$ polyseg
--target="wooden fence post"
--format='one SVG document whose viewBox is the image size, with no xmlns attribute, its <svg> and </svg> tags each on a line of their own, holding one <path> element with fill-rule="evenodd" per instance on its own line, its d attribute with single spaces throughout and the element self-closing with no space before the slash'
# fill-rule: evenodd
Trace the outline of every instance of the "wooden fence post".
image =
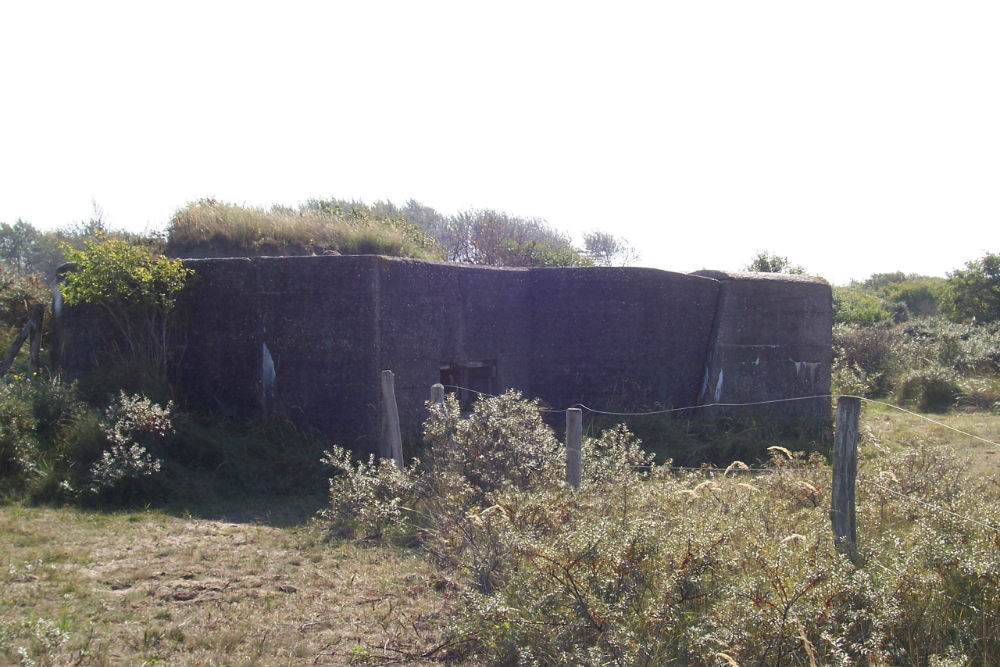
<svg viewBox="0 0 1000 667">
<path fill-rule="evenodd" d="M 836 415 L 836 426 L 830 515 L 836 548 L 850 557 L 853 562 L 857 560 L 856 514 L 855 509 L 855 489 L 857 474 L 857 451 L 859 432 L 859 420 L 861 400 L 855 397 L 839 396 Z"/>
<path fill-rule="evenodd" d="M 431 401 L 430 399 L 431 408 L 440 410 L 441 417 L 447 419 L 447 409 L 445 399 L 445 389 L 442 383 L 436 383 L 431 386 Z M 452 451 L 456 450 L 457 448 L 453 435 L 453 433 L 449 432 L 447 444 L 448 448 Z"/>
<path fill-rule="evenodd" d="M 582 412 L 581 408 L 569 408 L 566 414 L 566 482 L 575 489 L 580 487 L 582 479 Z"/>
<path fill-rule="evenodd" d="M 390 370 L 382 370 L 381 375 L 381 382 L 383 413 L 383 438 L 379 454 L 380 458 L 391 458 L 399 468 L 403 468 L 401 433 L 397 406 L 394 389 L 394 373 Z"/>
<path fill-rule="evenodd" d="M 431 396 L 430 401 L 432 405 L 439 406 L 443 413 L 444 410 L 445 402 L 445 395 L 444 386 L 440 383 L 436 383 L 431 386 Z"/>
</svg>

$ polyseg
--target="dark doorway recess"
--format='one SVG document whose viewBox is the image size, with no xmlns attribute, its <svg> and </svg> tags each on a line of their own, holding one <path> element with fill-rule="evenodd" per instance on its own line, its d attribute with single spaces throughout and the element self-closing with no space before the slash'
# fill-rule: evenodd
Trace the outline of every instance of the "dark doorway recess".
<svg viewBox="0 0 1000 667">
<path fill-rule="evenodd" d="M 440 381 L 447 391 L 456 395 L 463 411 L 471 410 L 473 402 L 482 394 L 495 395 L 497 391 L 497 369 L 495 360 L 452 362 L 445 362 L 441 364 Z"/>
</svg>

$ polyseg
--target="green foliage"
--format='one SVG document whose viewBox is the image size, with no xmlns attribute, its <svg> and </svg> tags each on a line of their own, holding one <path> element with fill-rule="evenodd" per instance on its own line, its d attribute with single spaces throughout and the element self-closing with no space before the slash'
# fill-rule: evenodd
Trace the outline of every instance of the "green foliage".
<svg viewBox="0 0 1000 667">
<path fill-rule="evenodd" d="M 792 264 L 787 257 L 781 256 L 764 251 L 758 251 L 754 257 L 743 269 L 747 271 L 770 273 L 801 274 L 805 274 L 805 268 L 799 265 Z"/>
<path fill-rule="evenodd" d="M 376 459 L 373 454 L 367 462 L 363 461 L 353 462 L 350 452 L 336 445 L 332 450 L 325 452 L 322 462 L 338 473 L 330 479 L 331 508 L 324 513 L 337 536 L 344 537 L 360 534 L 366 538 L 376 538 L 405 531 L 406 517 L 403 512 L 416 493 L 416 471 L 419 461 L 415 461 L 406 470 L 400 470 L 391 459 Z"/>
<path fill-rule="evenodd" d="M 87 483 L 86 471 L 107 444 L 100 427 L 100 412 L 79 400 L 75 385 L 64 384 L 60 380 L 37 376 L 32 378 L 14 377 L 12 382 L 0 383 L 0 490 L 4 495 L 25 497 L 34 500 L 70 499 Z"/>
<path fill-rule="evenodd" d="M 51 295 L 41 276 L 16 269 L 7 268 L 0 262 L 0 354 L 4 353 L 29 319 L 29 314 L 33 306 L 40 304 L 44 306 L 50 302 Z M 28 355 L 28 346 L 24 344 L 12 367 L 14 372 L 24 373 Z M 43 320 L 43 341 L 48 337 L 51 327 L 51 320 L 46 316 Z"/>
<path fill-rule="evenodd" d="M 164 481 L 170 502 L 209 504 L 254 496 L 266 499 L 294 494 L 323 495 L 328 476 L 318 462 L 329 442 L 321 436 L 301 431 L 289 422 L 272 419 L 264 422 L 223 419 L 217 415 L 178 412 L 172 419 L 175 432 L 166 451 L 162 452 Z"/>
<path fill-rule="evenodd" d="M 94 241 L 87 241 L 82 249 L 67 248 L 67 259 L 76 266 L 65 275 L 61 288 L 66 305 L 86 303 L 96 305 L 117 317 L 128 313 L 153 311 L 166 314 L 173 309 L 178 294 L 191 272 L 178 260 L 156 255 L 147 248 L 133 245 L 121 239 L 110 238 Z"/>
<path fill-rule="evenodd" d="M 162 384 L 168 373 L 171 316 L 180 293 L 193 271 L 184 267 L 181 261 L 155 253 L 148 247 L 134 245 L 123 239 L 103 238 L 85 242 L 82 249 L 66 248 L 67 258 L 76 265 L 64 275 L 60 288 L 66 305 L 88 304 L 100 308 L 115 329 L 115 344 L 119 352 L 109 363 L 130 368 L 153 385 Z"/>
<path fill-rule="evenodd" d="M 968 394 L 981 393 L 979 378 L 990 378 L 1000 371 L 1000 323 L 985 325 L 958 324 L 938 318 L 924 318 L 893 327 L 886 325 L 867 327 L 835 325 L 833 333 L 834 351 L 833 388 L 835 392 L 874 397 L 887 396 L 894 392 L 899 400 L 914 401 L 923 409 L 941 410 Z"/>
<path fill-rule="evenodd" d="M 885 396 L 892 388 L 898 367 L 898 352 L 901 339 L 898 330 L 882 326 L 851 326 L 843 324 L 835 324 L 833 331 L 834 362 L 832 383 L 834 392 L 869 397 Z"/>
<path fill-rule="evenodd" d="M 370 205 L 357 201 L 332 198 L 328 200 L 310 200 L 305 206 L 311 210 L 369 210 L 378 215 L 404 219 L 435 239 L 444 252 L 444 260 L 494 266 L 526 266 L 541 267 L 564 266 L 586 266 L 597 261 L 597 256 L 619 263 L 634 260 L 634 252 L 623 239 L 616 239 L 600 232 L 592 233 L 610 239 L 614 246 L 594 246 L 595 255 L 574 248 L 569 237 L 553 229 L 542 220 L 515 216 L 496 210 L 469 210 L 450 216 L 443 215 L 432 208 L 411 199 L 402 207 L 390 201 L 378 201 Z"/>
<path fill-rule="evenodd" d="M 150 449 L 155 450 L 173 429 L 171 421 L 172 403 L 162 407 L 139 395 L 130 396 L 121 391 L 105 412 L 105 420 L 101 427 L 109 445 L 89 468 L 87 490 L 106 499 L 113 498 L 118 502 L 126 502 L 142 497 L 148 488 L 147 479 L 160 471 L 163 462 L 151 454 Z"/>
<path fill-rule="evenodd" d="M 924 412 L 944 412 L 953 406 L 961 391 L 958 375 L 955 371 L 938 366 L 931 366 L 909 371 L 899 381 L 896 393 L 896 400 L 900 403 L 916 401 L 920 410 Z"/>
<path fill-rule="evenodd" d="M 835 324 L 849 324 L 861 326 L 872 326 L 879 323 L 890 321 L 891 317 L 880 299 L 873 294 L 850 287 L 833 286 L 833 311 Z"/>
<path fill-rule="evenodd" d="M 974 321 L 985 323 L 1000 320 L 1000 254 L 987 253 L 983 258 L 967 262 L 965 268 L 949 273 L 946 287 L 943 298 L 943 310 L 955 321 Z"/>
<path fill-rule="evenodd" d="M 536 401 L 523 400 L 520 392 L 511 390 L 498 397 L 482 398 L 474 403 L 472 412 L 466 420 L 459 418 L 459 405 L 454 395 L 447 395 L 445 412 L 435 411 L 425 425 L 425 440 L 431 444 L 429 461 L 436 470 L 448 470 L 462 475 L 474 488 L 486 493 L 508 483 L 524 489 L 537 482 L 558 476 L 561 463 L 562 447 L 555 437 L 550 427 L 543 422 Z"/>
<path fill-rule="evenodd" d="M 41 232 L 25 221 L 18 219 L 14 224 L 0 223 L 0 264 L 10 270 L 27 274 L 36 273 L 46 277 L 52 276 L 55 270 L 65 259 L 61 248 L 62 240 L 57 232 Z"/>
<path fill-rule="evenodd" d="M 7 329 L 19 329 L 27 322 L 32 306 L 39 304 L 47 304 L 51 298 L 51 294 L 44 282 L 38 274 L 27 273 L 14 269 L 6 269 L 0 265 L 0 327 Z"/>
<path fill-rule="evenodd" d="M 939 312 L 946 284 L 943 278 L 893 272 L 874 274 L 863 282 L 853 282 L 847 287 L 835 288 L 835 318 L 838 322 L 868 326 L 877 322 L 892 321 L 899 323 L 909 319 L 935 316 Z M 842 303 L 837 304 L 838 292 Z"/>
<path fill-rule="evenodd" d="M 885 299 L 891 303 L 902 303 L 906 306 L 909 317 L 928 317 L 937 315 L 946 287 L 946 282 L 944 278 L 924 277 L 911 277 L 906 280 L 890 284 L 884 291 Z"/>
</svg>

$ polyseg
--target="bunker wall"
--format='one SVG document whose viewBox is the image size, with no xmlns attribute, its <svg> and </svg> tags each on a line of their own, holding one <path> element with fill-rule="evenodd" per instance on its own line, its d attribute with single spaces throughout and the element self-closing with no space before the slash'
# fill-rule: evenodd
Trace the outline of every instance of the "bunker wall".
<svg viewBox="0 0 1000 667">
<path fill-rule="evenodd" d="M 832 297 L 830 285 L 820 279 L 768 274 L 731 274 L 713 271 L 704 274 L 718 279 L 721 285 L 715 327 L 711 342 L 711 352 L 702 385 L 700 399 L 701 404 L 728 403 L 744 403 L 827 395 L 830 391 L 832 356 Z M 830 420 L 830 398 L 818 398 L 811 400 L 775 403 L 770 406 L 754 406 L 754 415 L 799 416 Z M 730 407 L 722 412 L 735 412 Z"/>
<path fill-rule="evenodd" d="M 182 364 L 180 388 L 187 401 L 204 409 L 248 416 L 263 413 L 289 418 L 299 425 L 326 433 L 336 442 L 364 452 L 374 451 L 377 435 L 377 386 L 376 328 L 377 324 L 376 295 L 377 264 L 374 257 L 351 256 L 331 262 L 322 257 L 298 257 L 272 261 L 265 258 L 187 260 L 197 276 L 178 312 L 188 337 Z"/>
<path fill-rule="evenodd" d="M 378 285 L 378 366 L 394 371 L 397 402 L 405 443 L 419 441 L 431 384 L 441 381 L 442 366 L 477 366 L 492 376 L 490 383 L 481 390 L 499 393 L 508 388 L 517 388 L 529 394 L 531 382 L 529 319 L 529 271 L 522 269 L 486 269 L 472 266 L 380 258 Z"/>
<path fill-rule="evenodd" d="M 683 406 L 694 405 L 705 365 L 719 287 L 716 280 L 650 269 L 624 268 L 532 269 L 531 274 L 532 333 L 532 392 L 559 410 L 580 403 L 599 410 L 649 409 L 652 405 Z"/>
<path fill-rule="evenodd" d="M 491 394 L 513 387 L 559 410 L 580 403 L 599 410 L 627 411 L 639 408 L 761 401 L 829 394 L 830 384 L 832 303 L 829 285 L 818 279 L 702 271 L 697 275 L 633 268 L 500 269 L 370 256 L 186 259 L 197 275 L 176 309 L 180 336 L 178 393 L 187 404 L 218 414 L 279 416 L 320 432 L 361 453 L 375 452 L 381 431 L 379 372 L 388 368 L 396 374 L 396 394 L 406 448 L 418 442 L 430 385 L 443 379 L 443 368 L 456 367 L 487 375 Z M 97 362 L 102 318 L 93 308 L 57 308 L 57 347 L 61 368 L 72 377 L 83 377 Z M 773 415 L 830 418 L 829 399 L 774 404 Z"/>
</svg>

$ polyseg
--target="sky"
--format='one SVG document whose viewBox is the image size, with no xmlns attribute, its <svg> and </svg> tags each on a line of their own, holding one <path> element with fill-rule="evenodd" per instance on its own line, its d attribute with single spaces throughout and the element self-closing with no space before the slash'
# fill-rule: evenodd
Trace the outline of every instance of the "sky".
<svg viewBox="0 0 1000 667">
<path fill-rule="evenodd" d="M 759 250 L 779 254 L 838 285 L 890 270 L 940 276 L 1000 246 L 1000 2 L 787 1 L 605 2 L 359 2 L 80 2 L 0 0 L 0 222 L 26 221 L 47 230 L 90 218 L 96 202 L 109 226 L 137 231 L 164 229 L 175 210 L 204 196 L 246 205 L 297 204 L 316 197 L 422 202 L 444 213 L 483 207 L 541 219 L 578 240 L 594 229 L 625 237 L 641 254 L 640 264 L 675 271 L 743 268 Z"/>
</svg>

